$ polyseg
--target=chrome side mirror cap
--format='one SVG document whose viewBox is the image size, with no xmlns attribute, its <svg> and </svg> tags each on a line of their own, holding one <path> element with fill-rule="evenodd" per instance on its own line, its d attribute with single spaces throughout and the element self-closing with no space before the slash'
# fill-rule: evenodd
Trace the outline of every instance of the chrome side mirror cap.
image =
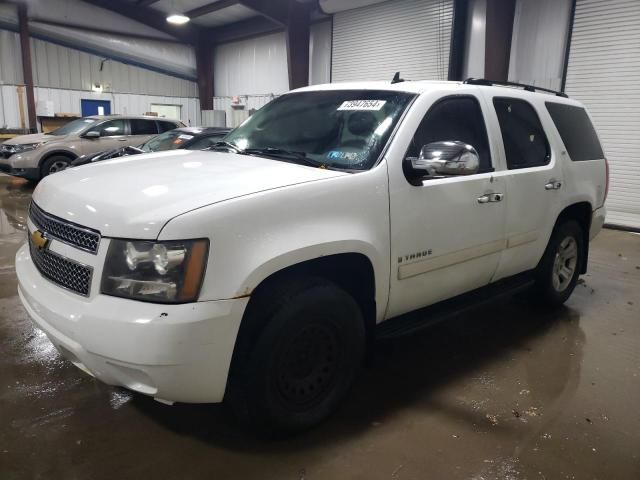
<svg viewBox="0 0 640 480">
<path fill-rule="evenodd" d="M 95 139 L 101 137 L 100 132 L 96 131 L 89 131 L 84 134 L 83 137 L 89 139 Z"/>
<path fill-rule="evenodd" d="M 410 177 L 410 180 L 474 174 L 479 172 L 479 155 L 473 146 L 460 141 L 441 141 L 427 144 L 422 147 L 418 158 L 408 156 L 406 160 L 407 164 L 405 170 Z"/>
</svg>

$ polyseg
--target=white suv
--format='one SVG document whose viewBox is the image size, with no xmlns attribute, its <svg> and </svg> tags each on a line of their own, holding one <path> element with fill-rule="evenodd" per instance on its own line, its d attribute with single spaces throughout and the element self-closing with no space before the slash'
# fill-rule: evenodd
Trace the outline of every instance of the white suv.
<svg viewBox="0 0 640 480">
<path fill-rule="evenodd" d="M 587 266 L 588 244 L 603 226 L 608 178 L 605 157 L 587 112 L 580 103 L 555 93 L 466 81 L 331 84 L 298 89 L 264 106 L 211 151 L 178 150 L 107 161 L 47 177 L 34 192 L 28 224 L 31 239 L 17 252 L 16 263 L 20 298 L 31 317 L 67 359 L 104 382 L 125 387 L 165 402 L 228 402 L 241 418 L 267 430 L 293 431 L 313 425 L 329 414 L 349 389 L 373 338 L 409 333 L 432 321 L 442 304 L 417 316 L 403 314 L 447 300 L 457 309 L 497 293 L 533 286 L 539 302 L 558 304 L 567 299 Z"/>
</svg>

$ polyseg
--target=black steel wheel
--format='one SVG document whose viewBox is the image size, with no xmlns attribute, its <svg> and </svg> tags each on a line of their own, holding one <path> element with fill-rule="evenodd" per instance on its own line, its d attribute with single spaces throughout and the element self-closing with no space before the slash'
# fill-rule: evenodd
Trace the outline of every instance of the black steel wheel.
<svg viewBox="0 0 640 480">
<path fill-rule="evenodd" d="M 350 388 L 363 361 L 365 346 L 365 331 L 362 313 L 356 301 L 344 290 L 322 278 L 302 279 L 270 289 L 258 298 L 244 321 L 252 328 L 243 330 L 236 346 L 226 400 L 241 420 L 264 433 L 276 435 L 304 430 L 318 423 L 332 413 Z"/>
</svg>

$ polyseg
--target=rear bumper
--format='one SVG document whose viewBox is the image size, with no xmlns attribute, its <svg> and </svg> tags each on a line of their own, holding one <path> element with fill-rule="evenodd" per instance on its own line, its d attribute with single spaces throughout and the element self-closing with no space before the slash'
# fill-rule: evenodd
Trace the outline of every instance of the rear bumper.
<svg viewBox="0 0 640 480">
<path fill-rule="evenodd" d="M 163 305 L 136 301 L 102 295 L 96 295 L 89 299 L 64 290 L 42 277 L 32 263 L 28 249 L 25 244 L 16 255 L 19 297 L 31 318 L 65 357 L 81 369 L 108 384 L 120 386 L 166 401 L 197 403 L 220 402 L 224 396 L 229 368 L 238 330 L 248 299 L 201 302 L 179 305 Z"/>
<path fill-rule="evenodd" d="M 589 234 L 589 241 L 596 237 L 603 227 L 605 222 L 606 216 L 607 211 L 605 206 L 603 206 L 593 211 L 592 216 L 591 226 Z"/>
</svg>

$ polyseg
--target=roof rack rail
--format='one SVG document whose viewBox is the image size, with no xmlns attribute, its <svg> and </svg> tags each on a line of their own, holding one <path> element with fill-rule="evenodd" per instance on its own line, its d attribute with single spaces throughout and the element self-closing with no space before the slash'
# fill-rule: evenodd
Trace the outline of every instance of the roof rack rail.
<svg viewBox="0 0 640 480">
<path fill-rule="evenodd" d="M 527 91 L 533 92 L 540 91 L 550 93 L 561 97 L 568 98 L 567 94 L 563 92 L 553 90 L 532 85 L 518 83 L 514 82 L 504 81 L 497 81 L 485 79 L 472 78 L 468 78 L 462 83 L 472 85 L 495 86 L 493 85 L 502 86 L 506 86 L 510 87 L 521 88 Z"/>
</svg>

